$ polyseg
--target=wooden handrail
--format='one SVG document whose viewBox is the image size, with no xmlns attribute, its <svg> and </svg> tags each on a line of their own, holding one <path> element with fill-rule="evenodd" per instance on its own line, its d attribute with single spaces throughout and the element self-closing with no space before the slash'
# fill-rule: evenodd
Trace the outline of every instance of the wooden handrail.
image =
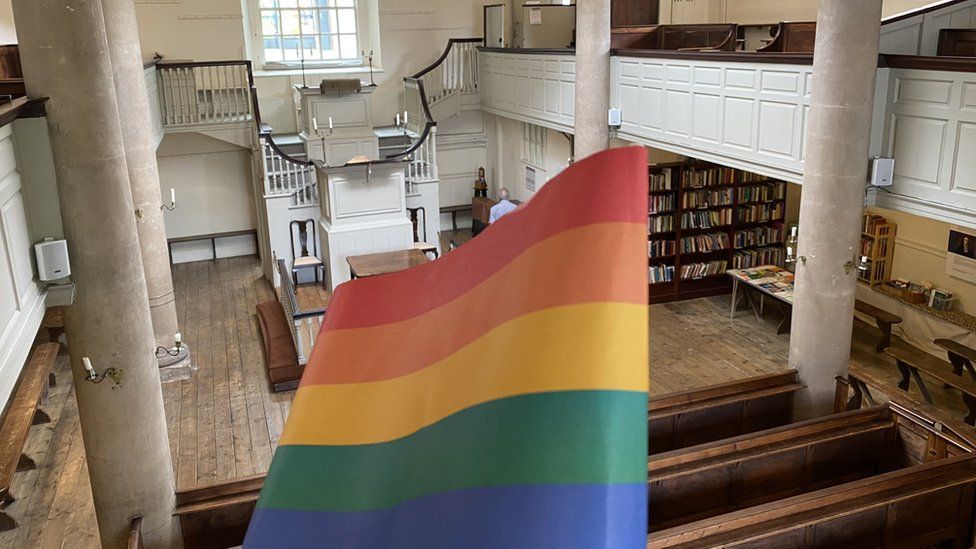
<svg viewBox="0 0 976 549">
<path fill-rule="evenodd" d="M 484 38 L 450 38 L 447 46 L 439 58 L 430 65 L 417 73 L 407 78 L 417 79 L 421 78 L 428 73 L 435 69 L 446 59 L 454 45 L 458 43 L 473 43 L 484 42 Z"/>
</svg>

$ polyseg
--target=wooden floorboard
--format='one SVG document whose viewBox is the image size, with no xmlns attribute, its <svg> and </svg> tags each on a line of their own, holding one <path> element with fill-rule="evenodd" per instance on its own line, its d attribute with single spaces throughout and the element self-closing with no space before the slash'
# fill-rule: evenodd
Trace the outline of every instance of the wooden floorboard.
<svg viewBox="0 0 976 549">
<path fill-rule="evenodd" d="M 197 371 L 187 380 L 170 382 L 162 386 L 177 484 L 185 488 L 220 479 L 240 478 L 267 471 L 295 392 L 272 393 L 267 379 L 255 310 L 256 303 L 276 298 L 254 256 L 177 265 L 173 271 L 178 316 Z M 735 380 L 787 368 L 789 335 L 775 335 L 779 316 L 771 311 L 762 322 L 743 309 L 733 321 L 728 316 L 729 296 L 651 306 L 649 328 L 651 393 L 655 395 Z M 43 408 L 51 415 L 51 423 L 33 428 L 27 443 L 28 454 L 38 462 L 38 470 L 16 474 L 13 489 L 19 500 L 7 509 L 21 524 L 20 528 L 0 534 L 0 547 L 85 549 L 98 546 L 82 437 L 66 354 L 55 362 L 59 385 L 50 392 L 50 403 Z M 894 384 L 900 377 L 889 356 L 872 352 L 878 330 L 861 322 L 855 323 L 852 357 Z M 958 393 L 932 386 L 936 404 L 960 415 L 964 412 Z M 327 293 L 303 285 L 301 298 L 309 303 L 328 298 Z M 450 236 L 464 243 L 464 230 Z"/>
</svg>

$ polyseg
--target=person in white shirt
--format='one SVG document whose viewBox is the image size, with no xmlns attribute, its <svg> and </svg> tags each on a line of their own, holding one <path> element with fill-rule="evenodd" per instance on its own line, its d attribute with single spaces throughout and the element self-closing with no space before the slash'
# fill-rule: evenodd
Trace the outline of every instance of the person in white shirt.
<svg viewBox="0 0 976 549">
<path fill-rule="evenodd" d="M 492 224 L 500 218 L 517 209 L 517 205 L 509 201 L 509 190 L 505 187 L 501 187 L 498 192 L 498 203 L 493 206 L 490 210 L 489 220 L 489 224 Z"/>
</svg>

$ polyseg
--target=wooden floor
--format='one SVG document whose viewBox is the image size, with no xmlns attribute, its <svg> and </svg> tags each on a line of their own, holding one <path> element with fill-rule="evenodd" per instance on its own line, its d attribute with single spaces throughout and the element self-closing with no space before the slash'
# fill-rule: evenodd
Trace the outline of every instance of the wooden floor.
<svg viewBox="0 0 976 549">
<path fill-rule="evenodd" d="M 263 280 L 257 258 L 249 257 L 176 265 L 174 275 L 180 320 L 197 369 L 190 380 L 163 385 L 171 448 L 178 486 L 187 487 L 266 471 L 294 393 L 272 394 L 266 377 L 254 308 L 261 301 L 274 298 L 271 287 Z M 775 336 L 777 317 L 773 312 L 762 323 L 745 310 L 733 321 L 728 318 L 729 296 L 718 297 L 650 307 L 650 363 L 651 393 L 657 394 L 729 381 L 786 368 L 789 336 Z M 32 429 L 26 452 L 37 461 L 38 470 L 16 474 L 13 491 L 19 500 L 6 510 L 22 524 L 17 530 L 0 533 L 0 547 L 84 549 L 98 545 L 78 413 L 65 355 L 55 363 L 60 383 L 51 391 L 47 407 L 53 422 Z M 872 353 L 877 331 L 863 323 L 855 324 L 854 358 L 895 382 L 899 373 L 886 356 Z M 936 403 L 962 415 L 958 394 L 935 388 Z M 302 299 L 311 305 L 329 296 L 304 286 Z"/>
</svg>

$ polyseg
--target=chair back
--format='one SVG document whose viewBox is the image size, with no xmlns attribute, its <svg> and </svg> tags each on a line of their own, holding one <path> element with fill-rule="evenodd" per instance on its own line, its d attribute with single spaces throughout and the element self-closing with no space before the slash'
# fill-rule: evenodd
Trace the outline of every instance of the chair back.
<svg viewBox="0 0 976 549">
<path fill-rule="evenodd" d="M 304 220 L 293 220 L 290 224 L 290 231 L 292 258 L 313 256 L 318 257 L 316 233 L 315 223 L 314 219 L 308 219 Z M 296 226 L 300 248 L 300 255 L 296 256 L 295 242 Z M 311 232 L 311 255 L 309 251 L 309 232 Z M 308 230 L 310 225 L 311 231 Z"/>
</svg>

